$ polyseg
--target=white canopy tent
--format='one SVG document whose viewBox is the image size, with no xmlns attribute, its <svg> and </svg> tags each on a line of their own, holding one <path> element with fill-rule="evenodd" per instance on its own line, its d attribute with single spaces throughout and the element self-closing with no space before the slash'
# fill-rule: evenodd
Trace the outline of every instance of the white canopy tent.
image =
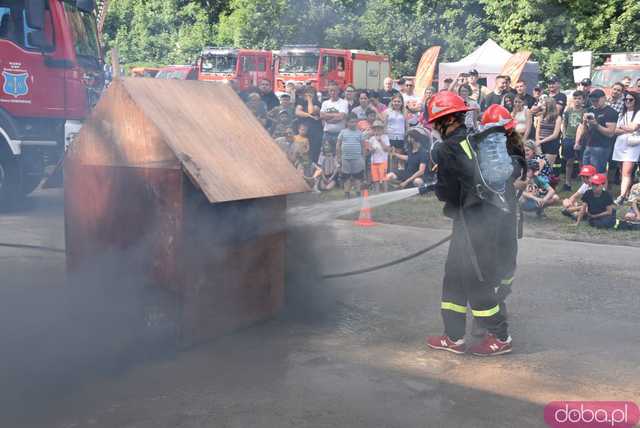
<svg viewBox="0 0 640 428">
<path fill-rule="evenodd" d="M 495 41 L 489 39 L 469 55 L 456 62 L 439 64 L 438 80 L 440 89 L 443 87 L 445 78 L 451 78 L 455 80 L 460 73 L 467 72 L 473 69 L 477 70 L 481 78 L 486 78 L 488 87 L 493 88 L 496 76 L 500 74 L 504 66 L 513 54 L 498 45 Z M 521 78 L 527 82 L 529 93 L 538 82 L 539 76 L 539 64 L 536 62 L 528 61 L 521 76 Z"/>
</svg>

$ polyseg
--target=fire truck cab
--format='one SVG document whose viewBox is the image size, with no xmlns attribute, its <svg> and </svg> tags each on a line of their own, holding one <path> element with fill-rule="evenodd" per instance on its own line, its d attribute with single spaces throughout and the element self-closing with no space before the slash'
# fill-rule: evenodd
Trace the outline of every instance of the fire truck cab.
<svg viewBox="0 0 640 428">
<path fill-rule="evenodd" d="M 286 46 L 281 49 L 276 60 L 276 91 L 284 91 L 288 82 L 300 82 L 313 85 L 319 92 L 326 92 L 329 82 L 334 81 L 343 89 L 349 85 L 353 85 L 357 89 L 367 89 L 378 90 L 383 88 L 383 82 L 385 78 L 390 76 L 390 63 L 387 55 L 381 55 L 370 51 L 320 48 L 315 46 L 299 45 L 297 46 Z"/>
<path fill-rule="evenodd" d="M 0 207 L 7 206 L 18 197 L 28 194 L 38 186 L 45 174 L 45 167 L 55 165 L 62 159 L 66 145 L 79 130 L 91 107 L 96 103 L 104 85 L 104 71 L 97 30 L 94 0 L 0 0 Z"/>
<path fill-rule="evenodd" d="M 594 68 L 592 76 L 592 86 L 601 88 L 610 96 L 610 89 L 615 82 L 620 82 L 627 77 L 631 79 L 631 86 L 629 89 L 635 91 L 640 91 L 640 87 L 637 85 L 640 78 L 640 53 L 614 53 L 608 57 L 603 65 Z"/>
<path fill-rule="evenodd" d="M 267 79 L 273 83 L 273 53 L 269 51 L 231 48 L 215 48 L 211 47 L 205 49 L 198 59 L 197 64 L 198 80 L 205 81 L 215 81 L 228 82 L 235 81 L 238 85 L 239 89 L 244 91 L 252 87 L 257 87 L 260 80 Z"/>
</svg>

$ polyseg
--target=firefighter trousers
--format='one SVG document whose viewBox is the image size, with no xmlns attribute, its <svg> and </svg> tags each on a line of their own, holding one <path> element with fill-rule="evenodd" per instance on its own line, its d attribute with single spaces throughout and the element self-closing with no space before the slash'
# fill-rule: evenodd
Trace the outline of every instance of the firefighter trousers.
<svg viewBox="0 0 640 428">
<path fill-rule="evenodd" d="M 518 219 L 517 206 L 512 207 L 512 212 L 503 214 L 501 224 L 503 225 L 498 230 L 498 264 L 499 262 L 498 271 L 499 281 L 497 288 L 498 299 L 502 302 L 511 292 L 511 287 L 514 280 L 517 265 L 518 243 Z"/>
<path fill-rule="evenodd" d="M 445 267 L 441 308 L 446 335 L 455 340 L 463 338 L 466 331 L 466 317 L 468 305 L 473 315 L 489 333 L 495 334 L 500 339 L 508 338 L 506 318 L 501 310 L 495 289 L 500 282 L 499 255 L 499 237 L 500 223 L 504 216 L 498 208 L 485 204 L 481 204 L 471 209 L 466 209 L 460 213 L 454 221 L 452 238 Z"/>
</svg>

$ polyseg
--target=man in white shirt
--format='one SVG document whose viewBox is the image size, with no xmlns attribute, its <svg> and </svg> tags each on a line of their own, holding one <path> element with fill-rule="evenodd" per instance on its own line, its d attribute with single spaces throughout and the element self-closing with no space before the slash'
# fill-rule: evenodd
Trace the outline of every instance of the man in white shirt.
<svg viewBox="0 0 640 428">
<path fill-rule="evenodd" d="M 414 126 L 418 124 L 418 117 L 420 113 L 421 109 L 421 101 L 420 96 L 414 93 L 415 84 L 414 80 L 410 79 L 405 79 L 404 91 L 401 92 L 404 102 L 405 107 L 407 111 L 409 123 L 409 126 Z"/>
<path fill-rule="evenodd" d="M 415 82 L 411 79 L 406 79 L 405 82 L 404 89 L 401 93 L 406 107 L 410 103 L 415 102 L 420 103 L 420 98 L 414 91 L 415 86 Z"/>
<path fill-rule="evenodd" d="M 331 82 L 328 91 L 330 98 L 322 103 L 319 117 L 323 120 L 324 126 L 323 145 L 329 144 L 332 153 L 336 154 L 336 146 L 338 135 L 346 126 L 346 116 L 349 111 L 349 106 L 346 100 L 339 98 L 339 87 L 335 82 Z"/>
</svg>

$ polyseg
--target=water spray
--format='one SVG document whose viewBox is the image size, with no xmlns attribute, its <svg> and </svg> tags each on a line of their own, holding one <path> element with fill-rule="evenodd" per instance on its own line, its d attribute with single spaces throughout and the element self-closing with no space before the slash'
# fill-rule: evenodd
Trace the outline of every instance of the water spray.
<svg viewBox="0 0 640 428">
<path fill-rule="evenodd" d="M 298 225 L 314 223 L 330 220 L 358 211 L 362 205 L 364 199 L 362 197 L 354 199 L 324 203 L 319 203 L 307 206 L 291 208 L 287 210 L 288 222 Z M 411 260 L 439 247 L 447 242 L 451 239 L 452 234 L 431 245 L 418 251 L 398 259 L 374 266 L 346 272 L 326 274 L 322 275 L 322 279 L 329 279 L 352 276 L 371 272 L 379 270 Z M 425 195 L 432 191 L 435 186 L 435 182 L 422 185 L 418 188 L 410 188 L 377 195 L 367 198 L 370 207 L 382 206 L 394 202 L 400 201 L 418 195 Z"/>
</svg>

